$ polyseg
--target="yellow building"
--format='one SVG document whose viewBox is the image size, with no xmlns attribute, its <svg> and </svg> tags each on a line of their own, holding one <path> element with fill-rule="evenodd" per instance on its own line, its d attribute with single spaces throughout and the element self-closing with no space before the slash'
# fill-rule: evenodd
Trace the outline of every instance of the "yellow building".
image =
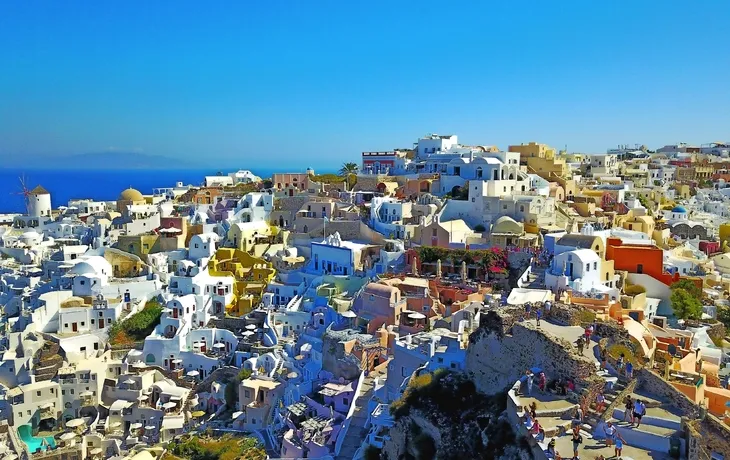
<svg viewBox="0 0 730 460">
<path fill-rule="evenodd" d="M 145 275 L 149 273 L 149 266 L 143 262 L 140 257 L 134 254 L 126 252 L 116 248 L 106 248 L 104 254 L 104 258 L 109 262 L 113 269 L 113 276 L 116 278 L 127 278 Z"/>
<path fill-rule="evenodd" d="M 137 189 L 130 188 L 121 192 L 119 197 L 116 202 L 117 210 L 119 212 L 123 215 L 127 215 L 128 206 L 135 205 L 142 205 L 147 204 L 146 200 L 142 194 Z"/>
<path fill-rule="evenodd" d="M 529 144 L 511 145 L 508 147 L 508 151 L 520 153 L 520 159 L 522 164 L 527 164 L 527 158 L 536 158 L 551 159 L 556 156 L 556 150 L 548 145 L 532 142 L 527 143 Z"/>
<path fill-rule="evenodd" d="M 227 313 L 233 316 L 242 316 L 248 313 L 260 302 L 267 285 L 274 278 L 276 271 L 271 263 L 261 258 L 255 257 L 247 252 L 238 249 L 228 248 L 220 248 L 208 264 L 210 276 L 225 276 L 235 278 L 233 302 L 226 306 Z"/>
<path fill-rule="evenodd" d="M 120 235 L 117 244 L 117 248 L 128 253 L 132 254 L 144 260 L 148 254 L 160 252 L 159 235 L 155 234 L 144 234 L 140 235 Z"/>
<path fill-rule="evenodd" d="M 271 241 L 273 233 L 269 223 L 262 221 L 254 222 L 236 223 L 230 226 L 227 237 L 232 242 L 235 248 L 247 252 L 254 253 L 254 247 L 258 244 L 266 244 Z"/>
<path fill-rule="evenodd" d="M 729 245 L 730 243 L 730 230 L 730 222 L 727 223 L 721 224 L 719 227 L 719 238 L 721 245 L 727 241 Z"/>
</svg>

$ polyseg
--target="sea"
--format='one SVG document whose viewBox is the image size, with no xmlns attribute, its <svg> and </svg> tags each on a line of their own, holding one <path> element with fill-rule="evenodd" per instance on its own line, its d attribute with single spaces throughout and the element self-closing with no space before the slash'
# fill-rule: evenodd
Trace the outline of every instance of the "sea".
<svg viewBox="0 0 730 460">
<path fill-rule="evenodd" d="M 154 188 L 173 187 L 178 182 L 182 182 L 186 185 L 201 185 L 205 177 L 215 175 L 221 170 L 210 169 L 164 170 L 86 170 L 0 169 L 0 214 L 25 212 L 25 204 L 22 193 L 21 177 L 29 191 L 40 184 L 51 193 L 52 207 L 66 206 L 70 200 L 87 198 L 102 201 L 112 201 L 117 199 L 121 191 L 128 188 L 134 188 L 145 194 L 151 194 Z M 273 169 L 250 169 L 261 178 L 272 177 Z M 225 175 L 230 171 L 224 170 Z"/>
</svg>

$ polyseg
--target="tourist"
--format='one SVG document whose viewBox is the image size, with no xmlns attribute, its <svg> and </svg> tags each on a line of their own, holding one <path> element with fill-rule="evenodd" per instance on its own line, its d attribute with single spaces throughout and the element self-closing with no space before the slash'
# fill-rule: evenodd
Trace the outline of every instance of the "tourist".
<svg viewBox="0 0 730 460">
<path fill-rule="evenodd" d="M 545 433 L 538 420 L 536 419 L 535 418 L 534 423 L 532 429 L 531 428 L 530 433 L 534 435 L 536 440 L 540 441 L 544 440 Z"/>
<path fill-rule="evenodd" d="M 624 414 L 624 420 L 625 422 L 629 422 L 633 425 L 634 421 L 633 416 L 633 404 L 634 404 L 630 395 L 627 395 L 624 402 L 625 409 Z"/>
<path fill-rule="evenodd" d="M 531 308 L 531 304 L 530 303 L 526 303 L 525 306 L 525 319 L 528 320 L 530 319 Z"/>
<path fill-rule="evenodd" d="M 643 401 L 638 398 L 634 405 L 633 413 L 633 417 L 636 422 L 636 427 L 637 429 L 640 425 L 642 417 L 646 414 L 646 407 Z"/>
<path fill-rule="evenodd" d="M 546 317 L 550 312 L 551 307 L 551 303 L 550 301 L 546 301 L 544 304 L 544 310 Z"/>
<path fill-rule="evenodd" d="M 585 340 L 587 345 L 589 345 L 592 332 L 592 326 L 589 326 L 585 328 Z"/>
<path fill-rule="evenodd" d="M 625 356 L 624 353 L 621 353 L 617 361 L 617 370 L 619 374 L 623 373 L 624 364 L 625 360 Z"/>
<path fill-rule="evenodd" d="M 539 328 L 540 325 L 540 321 L 542 316 L 542 310 L 539 308 L 537 308 L 536 311 L 536 324 Z"/>
<path fill-rule="evenodd" d="M 628 363 L 627 361 L 625 368 L 626 372 L 626 376 L 628 379 L 632 379 L 633 377 L 633 364 L 629 361 Z"/>
<path fill-rule="evenodd" d="M 527 395 L 531 395 L 532 391 L 534 375 L 530 370 L 527 370 L 526 373 L 527 393 Z"/>
<path fill-rule="evenodd" d="M 566 390 L 565 383 L 562 377 L 556 381 L 555 385 L 556 393 L 559 395 L 564 395 L 566 394 Z"/>
<path fill-rule="evenodd" d="M 566 393 L 574 392 L 575 388 L 575 384 L 574 383 L 571 379 L 567 379 L 566 382 Z"/>
<path fill-rule="evenodd" d="M 540 372 L 538 379 L 538 387 L 541 393 L 544 393 L 546 388 L 546 382 L 547 384 L 546 376 L 544 372 Z"/>
<path fill-rule="evenodd" d="M 549 457 L 555 458 L 556 454 L 555 450 L 556 442 L 555 438 L 552 438 L 548 444 L 546 453 L 549 458 L 551 458 Z"/>
<path fill-rule="evenodd" d="M 610 447 L 614 444 L 616 437 L 617 430 L 615 426 L 613 426 L 612 422 L 609 421 L 604 428 L 604 432 L 606 436 L 606 446 Z"/>
<path fill-rule="evenodd" d="M 583 440 L 579 430 L 579 428 L 575 428 L 572 433 L 572 437 L 571 439 L 573 446 L 573 450 L 574 454 L 573 458 L 576 460 L 580 459 L 579 458 L 579 447 L 581 443 L 582 445 Z"/>
<path fill-rule="evenodd" d="M 599 392 L 599 393 L 596 398 L 596 412 L 600 414 L 601 413 L 602 413 L 605 408 L 605 397 L 602 392 Z"/>
<path fill-rule="evenodd" d="M 618 430 L 616 431 L 615 446 L 615 456 L 616 458 L 620 458 L 622 454 L 622 451 L 623 445 L 625 441 Z"/>
<path fill-rule="evenodd" d="M 601 368 L 602 370 L 606 370 L 607 368 L 607 353 L 605 348 L 601 350 L 600 354 L 601 364 Z"/>
<path fill-rule="evenodd" d="M 578 425 L 582 424 L 584 416 L 582 406 L 578 405 L 575 412 L 574 418 L 574 422 L 573 426 L 575 426 L 577 421 L 577 425 Z"/>
<path fill-rule="evenodd" d="M 583 336 L 579 336 L 577 340 L 576 341 L 576 346 L 581 354 L 583 353 L 584 347 L 584 340 Z"/>
</svg>

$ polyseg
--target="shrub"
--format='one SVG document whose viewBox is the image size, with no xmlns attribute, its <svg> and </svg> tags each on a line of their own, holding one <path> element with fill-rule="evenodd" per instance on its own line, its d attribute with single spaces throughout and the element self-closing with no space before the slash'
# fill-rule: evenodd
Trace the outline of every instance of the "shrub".
<svg viewBox="0 0 730 460">
<path fill-rule="evenodd" d="M 143 340 L 159 325 L 162 312 L 162 306 L 157 299 L 152 299 L 146 303 L 144 308 L 140 311 L 122 321 L 117 321 L 110 326 L 108 331 L 109 337 L 109 343 L 113 345 L 122 344 L 129 344 Z"/>
<path fill-rule="evenodd" d="M 580 314 L 580 318 L 581 324 L 591 324 L 596 320 L 596 316 L 595 312 L 588 310 L 581 310 Z"/>
<path fill-rule="evenodd" d="M 239 438 L 235 438 L 229 435 L 226 435 L 220 438 L 212 439 L 201 438 L 197 436 L 193 437 L 185 437 L 173 441 L 169 446 L 169 452 L 176 457 L 183 458 L 190 460 L 208 460 L 212 459 L 225 460 L 233 460 L 237 459 L 252 460 L 266 460 L 267 456 L 266 452 L 257 439 L 251 437 Z"/>
<path fill-rule="evenodd" d="M 614 344 L 609 346 L 607 351 L 608 355 L 617 360 L 623 353 L 625 362 L 630 362 L 634 365 L 637 365 L 637 360 L 634 354 L 633 350 L 624 344 Z"/>
<path fill-rule="evenodd" d="M 252 375 L 252 371 L 244 368 L 245 369 L 241 369 L 236 378 L 240 381 L 246 380 L 248 378 Z"/>
<path fill-rule="evenodd" d="M 633 297 L 634 296 L 645 293 L 647 291 L 646 290 L 643 286 L 639 285 L 629 285 L 624 288 L 624 292 L 625 294 Z"/>
</svg>

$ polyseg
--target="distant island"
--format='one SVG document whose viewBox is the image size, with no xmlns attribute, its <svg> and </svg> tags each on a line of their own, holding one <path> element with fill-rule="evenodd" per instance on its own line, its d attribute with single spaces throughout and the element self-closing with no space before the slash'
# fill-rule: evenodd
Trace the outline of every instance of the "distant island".
<svg viewBox="0 0 730 460">
<path fill-rule="evenodd" d="M 86 153 L 44 158 L 31 162 L 24 158 L 10 158 L 5 160 L 2 167 L 9 168 L 38 169 L 62 169 L 85 170 L 105 170 L 116 169 L 120 170 L 159 169 L 191 169 L 197 166 L 181 159 L 135 152 L 115 151 Z"/>
</svg>

